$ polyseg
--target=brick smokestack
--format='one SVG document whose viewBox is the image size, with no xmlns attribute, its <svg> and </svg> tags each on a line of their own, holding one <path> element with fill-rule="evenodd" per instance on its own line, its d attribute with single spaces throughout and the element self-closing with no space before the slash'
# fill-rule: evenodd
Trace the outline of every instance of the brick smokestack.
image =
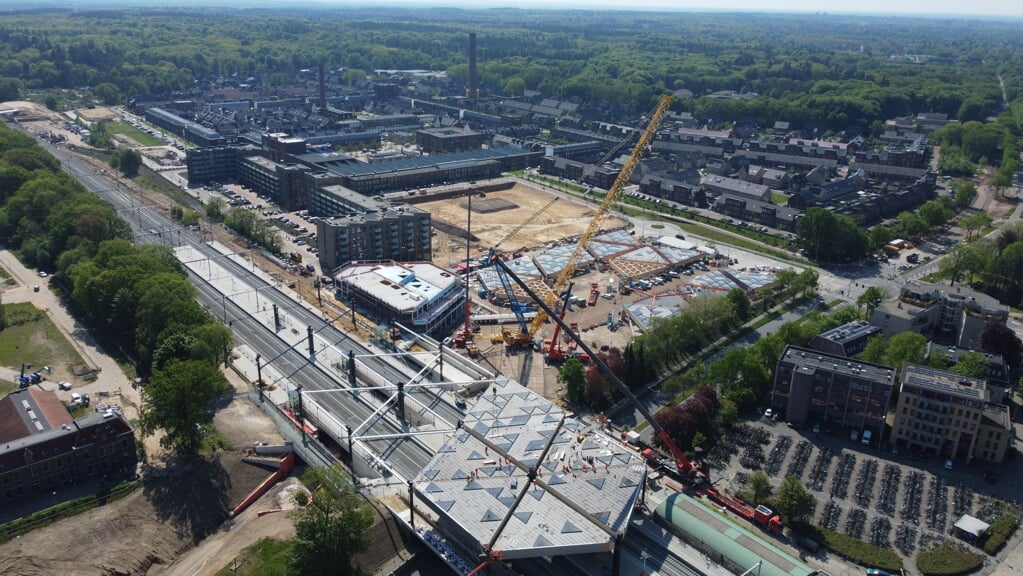
<svg viewBox="0 0 1023 576">
<path fill-rule="evenodd" d="M 468 85 L 466 93 L 467 98 L 474 99 L 479 97 L 479 93 L 477 71 L 477 65 L 476 33 L 470 31 L 469 36 L 469 74 Z"/>
<path fill-rule="evenodd" d="M 321 62 L 318 67 L 319 79 L 319 105 L 320 109 L 326 109 L 327 105 L 326 97 L 325 74 L 324 70 L 324 66 Z"/>
</svg>

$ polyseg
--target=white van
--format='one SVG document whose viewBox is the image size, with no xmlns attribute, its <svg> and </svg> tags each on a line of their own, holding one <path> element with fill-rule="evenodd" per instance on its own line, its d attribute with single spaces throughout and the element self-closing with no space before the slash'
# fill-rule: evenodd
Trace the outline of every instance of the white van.
<svg viewBox="0 0 1023 576">
<path fill-rule="evenodd" d="M 864 430 L 861 437 L 861 444 L 868 446 L 871 444 L 872 434 L 872 430 Z"/>
</svg>

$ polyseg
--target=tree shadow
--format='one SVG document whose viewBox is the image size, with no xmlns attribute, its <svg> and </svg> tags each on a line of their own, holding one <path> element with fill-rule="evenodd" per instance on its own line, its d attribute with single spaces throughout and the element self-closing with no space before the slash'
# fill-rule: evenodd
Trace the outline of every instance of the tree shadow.
<svg viewBox="0 0 1023 576">
<path fill-rule="evenodd" d="M 191 461 L 170 463 L 163 474 L 146 477 L 143 482 L 144 494 L 155 510 L 158 520 L 172 526 L 180 537 L 191 539 L 195 544 L 214 531 L 227 519 L 230 508 L 228 501 L 228 491 L 231 486 L 231 479 L 217 456 L 203 456 Z"/>
</svg>

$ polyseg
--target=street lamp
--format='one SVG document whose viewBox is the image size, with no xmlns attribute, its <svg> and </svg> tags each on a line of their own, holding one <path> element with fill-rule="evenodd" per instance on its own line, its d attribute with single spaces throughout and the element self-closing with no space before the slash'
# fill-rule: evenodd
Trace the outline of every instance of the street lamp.
<svg viewBox="0 0 1023 576">
<path fill-rule="evenodd" d="M 642 576 L 646 576 L 647 572 L 647 560 L 649 557 L 649 555 L 645 547 L 644 547 L 641 553 L 640 557 L 643 563 L 643 569 Z"/>
</svg>

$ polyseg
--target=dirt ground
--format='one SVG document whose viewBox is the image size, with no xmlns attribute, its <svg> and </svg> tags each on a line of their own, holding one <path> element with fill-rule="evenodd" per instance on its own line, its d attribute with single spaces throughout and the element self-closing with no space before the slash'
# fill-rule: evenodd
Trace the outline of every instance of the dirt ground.
<svg viewBox="0 0 1023 576">
<path fill-rule="evenodd" d="M 487 193 L 486 197 L 477 199 L 483 202 L 484 211 L 478 210 L 474 197 L 471 233 L 480 240 L 473 245 L 473 257 L 479 256 L 500 241 L 510 232 L 538 213 L 555 196 L 550 193 L 518 182 L 513 188 L 503 191 Z M 592 219 L 595 211 L 592 207 L 580 204 L 563 195 L 559 200 L 505 242 L 501 247 L 508 252 L 524 247 L 535 247 L 562 239 L 580 235 Z M 466 198 L 459 197 L 420 204 L 416 206 L 431 213 L 433 219 L 447 223 L 460 229 L 465 229 L 467 225 Z M 440 265 L 450 265 L 465 260 L 465 240 L 445 233 L 438 230 L 434 240 L 434 261 Z M 486 200 L 502 199 L 515 207 L 503 210 L 486 211 Z M 610 217 L 603 226 L 608 229 L 622 226 L 623 222 Z"/>
<path fill-rule="evenodd" d="M 233 447 L 187 465 L 157 463 L 156 468 L 146 476 L 142 488 L 126 498 L 37 530 L 0 546 L 0 574 L 22 576 L 59 574 L 96 575 L 119 574 L 128 575 L 157 574 L 209 535 L 217 534 L 207 545 L 217 549 L 210 562 L 223 568 L 239 550 L 265 535 L 288 537 L 291 524 L 286 515 L 274 514 L 260 519 L 252 531 L 239 528 L 255 521 L 256 510 L 278 507 L 272 490 L 231 524 L 225 524 L 228 512 L 267 477 L 268 471 L 242 462 L 240 458 L 249 454 L 241 449 L 259 440 L 274 441 L 279 439 L 272 422 L 247 400 L 235 399 L 225 405 L 216 416 L 217 426 Z M 190 569 L 183 572 L 165 572 L 172 574 L 207 573 Z"/>
<path fill-rule="evenodd" d="M 47 120 L 60 121 L 62 118 L 59 113 L 50 110 L 45 107 L 38 104 L 26 101 L 9 101 L 0 103 L 0 109 L 18 108 L 20 111 L 16 117 L 21 121 L 31 120 Z"/>
</svg>

